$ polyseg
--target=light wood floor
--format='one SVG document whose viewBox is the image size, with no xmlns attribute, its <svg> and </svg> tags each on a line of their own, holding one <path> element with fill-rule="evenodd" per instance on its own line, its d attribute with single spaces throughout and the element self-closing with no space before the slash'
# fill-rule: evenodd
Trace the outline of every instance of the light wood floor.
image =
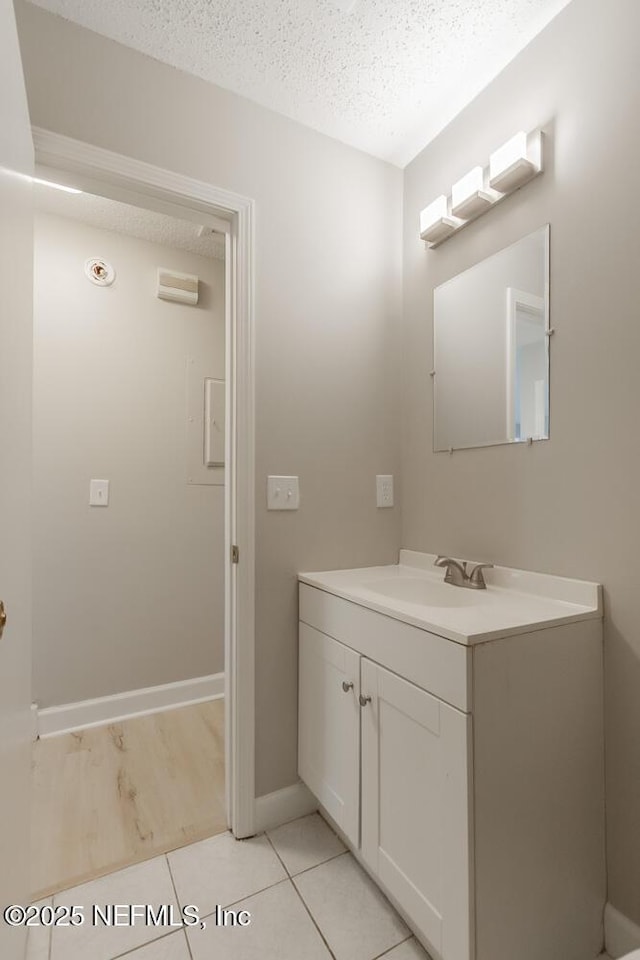
<svg viewBox="0 0 640 960">
<path fill-rule="evenodd" d="M 32 884 L 34 900 L 225 830 L 224 737 L 224 703 L 221 699 L 37 741 L 34 745 L 32 768 Z"/>
</svg>

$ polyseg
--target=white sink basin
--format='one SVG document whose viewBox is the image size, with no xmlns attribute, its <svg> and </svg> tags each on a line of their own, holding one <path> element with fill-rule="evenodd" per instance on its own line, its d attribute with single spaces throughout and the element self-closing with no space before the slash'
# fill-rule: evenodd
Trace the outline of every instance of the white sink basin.
<svg viewBox="0 0 640 960">
<path fill-rule="evenodd" d="M 434 582 L 423 577 L 399 577 L 362 582 L 362 587 L 373 592 L 392 599 L 432 607 L 449 607 L 453 608 L 479 606 L 486 597 L 482 591 L 459 587 L 439 581 Z"/>
<path fill-rule="evenodd" d="M 299 574 L 299 580 L 303 583 L 463 644 L 472 644 L 579 620 L 602 617 L 601 587 L 597 584 L 497 566 L 486 571 L 487 590 L 476 590 L 444 583 L 444 571 L 434 567 L 435 555 L 401 551 L 399 564 L 365 568 Z"/>
</svg>

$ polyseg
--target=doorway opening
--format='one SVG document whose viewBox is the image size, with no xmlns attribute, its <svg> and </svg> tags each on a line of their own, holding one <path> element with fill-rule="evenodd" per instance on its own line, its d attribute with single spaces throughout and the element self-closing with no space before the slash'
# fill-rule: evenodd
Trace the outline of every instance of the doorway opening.
<svg viewBox="0 0 640 960">
<path fill-rule="evenodd" d="M 237 839 L 254 834 L 254 692 L 253 669 L 254 645 L 254 468 L 253 329 L 253 202 L 244 197 L 36 128 L 33 133 L 40 176 L 102 198 L 129 204 L 154 215 L 162 214 L 204 229 L 203 233 L 224 238 L 225 342 L 224 396 L 226 408 L 224 511 L 224 697 L 225 755 L 226 778 L 225 819 Z M 220 377 L 207 377 L 211 398 L 220 398 Z M 166 615 L 171 616 L 171 597 L 166 597 Z M 202 698 L 209 698 L 212 691 L 204 689 Z M 118 385 L 114 379 L 113 390 L 117 395 Z"/>
<path fill-rule="evenodd" d="M 34 682 L 39 738 L 33 750 L 33 895 L 40 897 L 225 830 L 224 739 L 225 413 L 225 233 L 213 228 L 82 191 L 63 189 L 40 170 L 34 188 Z"/>
</svg>

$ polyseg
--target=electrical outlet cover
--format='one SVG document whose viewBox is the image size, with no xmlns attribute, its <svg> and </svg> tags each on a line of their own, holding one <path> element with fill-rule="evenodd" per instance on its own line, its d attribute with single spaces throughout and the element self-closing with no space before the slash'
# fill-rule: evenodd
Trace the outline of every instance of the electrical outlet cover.
<svg viewBox="0 0 640 960">
<path fill-rule="evenodd" d="M 393 475 L 376 475 L 376 497 L 377 507 L 383 508 L 394 507 Z"/>
</svg>

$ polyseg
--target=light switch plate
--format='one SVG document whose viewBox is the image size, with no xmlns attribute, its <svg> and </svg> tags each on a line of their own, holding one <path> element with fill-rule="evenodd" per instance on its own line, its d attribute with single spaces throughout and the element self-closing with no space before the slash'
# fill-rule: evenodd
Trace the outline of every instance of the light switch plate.
<svg viewBox="0 0 640 960">
<path fill-rule="evenodd" d="M 108 506 L 109 502 L 109 480 L 92 479 L 90 482 L 90 497 L 89 504 L 92 506 Z"/>
<path fill-rule="evenodd" d="M 269 476 L 267 479 L 267 510 L 298 510 L 300 499 L 299 488 L 299 478 L 296 476 Z"/>
<path fill-rule="evenodd" d="M 394 507 L 394 502 L 393 475 L 376 475 L 377 508 L 381 508 Z"/>
</svg>

